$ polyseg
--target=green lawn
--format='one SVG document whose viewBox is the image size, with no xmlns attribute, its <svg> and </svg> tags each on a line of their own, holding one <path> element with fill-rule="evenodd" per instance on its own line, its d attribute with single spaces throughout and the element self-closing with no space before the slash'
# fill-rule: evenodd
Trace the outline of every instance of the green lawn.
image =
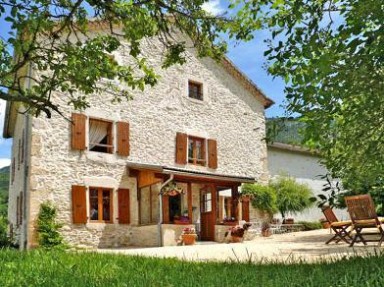
<svg viewBox="0 0 384 287">
<path fill-rule="evenodd" d="M 103 254 L 87 253 L 78 253 L 46 252 L 42 251 L 22 252 L 3 249 L 0 253 L 0 286 L 141 286 L 282 286 L 286 287 L 301 286 L 383 286 L 384 278 L 384 257 L 379 255 L 368 258 L 356 258 L 325 264 L 295 264 L 291 265 L 277 264 L 269 264 L 265 265 L 257 264 L 221 263 L 193 263 L 169 259 L 154 259 Z"/>
</svg>

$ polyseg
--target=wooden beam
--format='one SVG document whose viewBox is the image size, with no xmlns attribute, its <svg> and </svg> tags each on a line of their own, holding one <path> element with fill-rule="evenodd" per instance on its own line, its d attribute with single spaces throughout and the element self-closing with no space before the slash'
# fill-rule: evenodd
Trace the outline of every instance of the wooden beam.
<svg viewBox="0 0 384 287">
<path fill-rule="evenodd" d="M 188 211 L 189 223 L 192 224 L 193 209 L 192 208 L 192 187 L 190 181 L 187 185 L 187 189 L 188 203 Z"/>
<path fill-rule="evenodd" d="M 142 188 L 147 186 L 154 185 L 154 184 L 162 182 L 162 178 L 156 178 L 155 173 L 155 172 L 148 170 L 140 170 L 139 174 L 138 175 L 138 188 Z"/>
</svg>

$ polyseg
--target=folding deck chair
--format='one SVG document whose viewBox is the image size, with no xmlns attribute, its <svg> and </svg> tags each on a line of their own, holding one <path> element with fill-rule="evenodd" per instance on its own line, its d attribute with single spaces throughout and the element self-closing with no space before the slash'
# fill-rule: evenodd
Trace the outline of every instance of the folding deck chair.
<svg viewBox="0 0 384 287">
<path fill-rule="evenodd" d="M 352 222 L 350 221 L 339 221 L 333 211 L 329 206 L 322 208 L 322 211 L 325 217 L 330 224 L 330 228 L 335 232 L 334 236 L 327 241 L 326 244 L 328 244 L 333 241 L 336 243 L 343 241 L 349 244 L 352 239 L 351 235 L 350 234 L 352 230 Z M 351 227 L 350 231 L 347 229 Z"/>
<path fill-rule="evenodd" d="M 379 219 L 378 219 L 373 201 L 369 194 L 360 195 L 352 196 L 345 197 L 345 201 L 349 212 L 354 229 L 356 232 L 351 243 L 350 242 L 350 247 L 354 245 L 357 242 L 361 242 L 365 245 L 367 245 L 367 242 L 378 241 L 376 240 L 371 240 L 367 239 L 367 235 L 377 234 L 381 236 L 378 242 L 378 246 L 382 246 L 381 245 L 384 239 L 384 232 L 383 227 Z M 378 233 L 363 233 L 362 230 L 367 228 L 373 228 L 377 229 Z"/>
</svg>

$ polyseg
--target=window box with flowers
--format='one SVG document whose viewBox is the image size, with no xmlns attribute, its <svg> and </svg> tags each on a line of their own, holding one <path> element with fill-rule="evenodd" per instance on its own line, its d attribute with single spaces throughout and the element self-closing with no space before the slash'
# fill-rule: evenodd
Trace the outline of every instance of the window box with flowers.
<svg viewBox="0 0 384 287">
<path fill-rule="evenodd" d="M 194 245 L 196 241 L 197 237 L 196 231 L 195 228 L 191 227 L 185 227 L 187 228 L 183 228 L 181 236 L 182 244 L 185 245 Z"/>
</svg>

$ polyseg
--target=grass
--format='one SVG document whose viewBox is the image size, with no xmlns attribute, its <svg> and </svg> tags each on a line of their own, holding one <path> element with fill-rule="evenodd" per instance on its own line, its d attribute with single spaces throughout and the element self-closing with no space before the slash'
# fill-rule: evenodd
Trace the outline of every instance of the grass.
<svg viewBox="0 0 384 287">
<path fill-rule="evenodd" d="M 174 259 L 161 259 L 90 253 L 67 253 L 55 251 L 51 252 L 39 250 L 28 252 L 20 252 L 13 250 L 2 250 L 0 254 L 0 286 L 147 286 L 279 286 L 289 287 L 298 286 L 381 286 L 384 281 L 384 274 L 381 270 L 384 263 L 384 257 L 380 255 L 375 255 L 368 258 L 357 257 L 329 263 L 321 263 L 311 264 L 299 263 L 287 265 L 280 263 L 261 264 L 241 263 L 205 263 L 181 261 Z"/>
</svg>

